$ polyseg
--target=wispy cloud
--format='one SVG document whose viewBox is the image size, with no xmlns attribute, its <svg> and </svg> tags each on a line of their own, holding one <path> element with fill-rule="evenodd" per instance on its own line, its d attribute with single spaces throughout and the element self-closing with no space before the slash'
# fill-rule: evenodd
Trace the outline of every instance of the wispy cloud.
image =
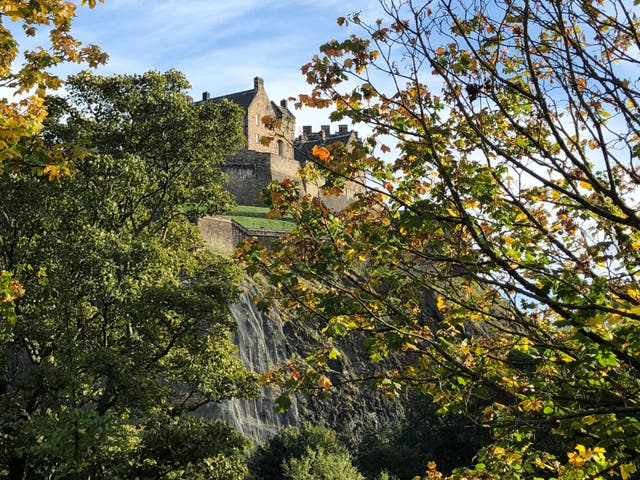
<svg viewBox="0 0 640 480">
<path fill-rule="evenodd" d="M 193 96 L 198 98 L 205 89 L 215 95 L 251 88 L 253 76 L 263 76 L 269 95 L 275 100 L 295 95 L 307 89 L 299 67 L 309 60 L 321 44 L 333 38 L 347 36 L 350 32 L 337 26 L 335 21 L 337 17 L 357 11 L 365 11 L 370 18 L 375 17 L 380 8 L 377 2 L 368 0 L 237 0 L 233 2 L 209 0 L 108 0 L 93 10 L 80 9 L 75 32 L 83 41 L 100 45 L 110 54 L 110 63 L 100 69 L 100 73 L 140 73 L 150 69 L 163 70 L 174 68 L 183 71 L 193 86 Z M 299 122 L 323 122 L 324 112 L 298 112 Z"/>
</svg>

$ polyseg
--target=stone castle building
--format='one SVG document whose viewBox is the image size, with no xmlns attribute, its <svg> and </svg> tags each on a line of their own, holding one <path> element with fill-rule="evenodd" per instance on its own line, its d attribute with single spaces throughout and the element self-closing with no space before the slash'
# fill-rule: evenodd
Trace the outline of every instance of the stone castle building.
<svg viewBox="0 0 640 480">
<path fill-rule="evenodd" d="M 329 126 L 322 126 L 320 131 L 314 132 L 310 126 L 304 126 L 300 135 L 296 136 L 295 116 L 290 112 L 286 99 L 276 103 L 270 100 L 266 92 L 263 79 L 255 76 L 253 88 L 213 98 L 205 91 L 201 101 L 218 101 L 226 99 L 237 104 L 244 109 L 244 132 L 246 140 L 244 148 L 235 154 L 227 157 L 226 164 L 221 167 L 229 178 L 226 187 L 236 198 L 237 204 L 262 206 L 259 194 L 270 181 L 281 181 L 287 178 L 300 181 L 301 193 L 321 197 L 327 206 L 337 210 L 342 209 L 351 202 L 356 194 L 364 192 L 364 186 L 349 182 L 342 196 L 325 196 L 320 185 L 310 182 L 303 182 L 299 179 L 298 170 L 311 158 L 311 150 L 314 145 L 323 145 L 338 141 L 347 145 L 358 140 L 357 133 L 348 129 L 348 125 L 340 125 L 337 132 L 331 134 Z M 271 126 L 265 124 L 263 118 L 274 119 Z M 262 142 L 263 138 L 273 137 L 270 142 Z"/>
</svg>

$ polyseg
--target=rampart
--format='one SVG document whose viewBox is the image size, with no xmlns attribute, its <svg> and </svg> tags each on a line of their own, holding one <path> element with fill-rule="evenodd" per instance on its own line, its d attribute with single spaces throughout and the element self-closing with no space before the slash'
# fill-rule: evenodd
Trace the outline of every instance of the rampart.
<svg viewBox="0 0 640 480">
<path fill-rule="evenodd" d="M 298 169 L 300 165 L 298 161 L 271 153 L 245 150 L 237 154 L 228 156 L 225 163 L 221 167 L 228 177 L 225 187 L 235 197 L 238 204 L 245 205 L 264 206 L 258 196 L 265 186 L 274 180 L 281 181 L 287 178 L 296 178 Z"/>
<path fill-rule="evenodd" d="M 223 253 L 229 254 L 233 253 L 238 243 L 254 238 L 267 245 L 273 240 L 277 240 L 289 232 L 280 231 L 247 229 L 234 220 L 223 217 L 204 217 L 198 220 L 198 224 L 202 237 L 209 246 Z"/>
</svg>

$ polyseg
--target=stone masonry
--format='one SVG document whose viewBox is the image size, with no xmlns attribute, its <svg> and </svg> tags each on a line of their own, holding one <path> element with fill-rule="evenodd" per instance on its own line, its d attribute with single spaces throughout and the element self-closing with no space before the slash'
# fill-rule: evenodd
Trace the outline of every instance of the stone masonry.
<svg viewBox="0 0 640 480">
<path fill-rule="evenodd" d="M 238 204 L 245 205 L 262 206 L 263 202 L 259 197 L 260 193 L 270 181 L 281 181 L 288 178 L 301 183 L 301 193 L 321 197 L 328 207 L 339 210 L 348 205 L 358 193 L 364 192 L 364 187 L 360 184 L 349 182 L 346 186 L 344 194 L 340 196 L 325 196 L 321 185 L 309 182 L 301 182 L 297 171 L 308 161 L 312 160 L 311 151 L 314 145 L 323 145 L 339 141 L 347 145 L 358 140 L 357 133 L 348 129 L 347 125 L 340 125 L 338 131 L 332 134 L 329 126 L 325 125 L 317 132 L 313 132 L 311 126 L 304 126 L 301 134 L 295 137 L 295 117 L 288 108 L 286 99 L 276 103 L 270 100 L 266 92 L 263 79 L 255 76 L 253 88 L 246 90 L 212 98 L 208 92 L 204 92 L 201 101 L 221 101 L 225 99 L 233 102 L 244 108 L 244 132 L 246 140 L 244 148 L 235 154 L 227 156 L 226 163 L 221 168 L 229 178 L 226 184 L 227 190 L 234 195 Z M 245 236 L 246 232 L 235 231 L 237 225 L 209 221 L 205 221 L 201 226 L 205 238 L 209 243 L 220 246 L 225 250 L 238 239 Z M 265 124 L 265 119 L 271 119 L 271 125 Z M 214 232 L 216 224 L 220 232 Z M 218 238 L 221 234 L 225 239 Z"/>
</svg>

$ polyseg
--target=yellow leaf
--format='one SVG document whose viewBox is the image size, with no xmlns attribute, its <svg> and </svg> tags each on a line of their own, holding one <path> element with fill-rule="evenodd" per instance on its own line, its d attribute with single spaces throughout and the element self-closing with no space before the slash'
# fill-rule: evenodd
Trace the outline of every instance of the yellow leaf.
<svg viewBox="0 0 640 480">
<path fill-rule="evenodd" d="M 58 166 L 54 165 L 46 165 L 43 170 L 44 174 L 48 175 L 49 181 L 60 180 L 61 174 L 60 168 Z"/>
<path fill-rule="evenodd" d="M 636 467 L 634 464 L 628 463 L 630 464 L 626 464 L 620 465 L 620 470 L 621 476 L 623 480 L 626 480 L 630 478 L 632 474 L 636 472 Z"/>
</svg>

